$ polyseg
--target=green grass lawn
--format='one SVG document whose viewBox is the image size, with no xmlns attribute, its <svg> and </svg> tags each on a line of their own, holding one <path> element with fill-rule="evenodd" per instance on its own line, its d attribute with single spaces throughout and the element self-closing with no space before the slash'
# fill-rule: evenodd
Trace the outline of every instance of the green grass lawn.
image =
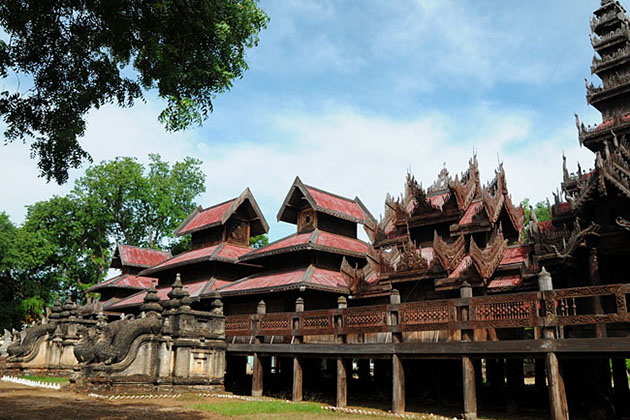
<svg viewBox="0 0 630 420">
<path fill-rule="evenodd" d="M 22 377 L 20 378 L 36 381 L 51 383 L 58 383 L 62 385 L 69 383 L 69 379 L 64 377 L 56 377 L 40 376 L 24 375 L 19 377 Z"/>
<path fill-rule="evenodd" d="M 292 403 L 281 401 L 244 401 L 238 400 L 236 401 L 223 401 L 215 403 L 202 403 L 194 405 L 194 409 L 211 412 L 227 416 L 247 416 L 261 414 L 287 414 L 292 413 L 315 414 L 325 414 L 330 415 L 330 412 L 322 409 L 318 403 Z"/>
</svg>

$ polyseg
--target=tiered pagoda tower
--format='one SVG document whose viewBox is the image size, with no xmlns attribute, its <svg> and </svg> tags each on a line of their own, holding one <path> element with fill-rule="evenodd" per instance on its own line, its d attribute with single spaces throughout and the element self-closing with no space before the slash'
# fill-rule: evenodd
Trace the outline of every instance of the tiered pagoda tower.
<svg viewBox="0 0 630 420">
<path fill-rule="evenodd" d="M 366 263 L 367 244 L 357 238 L 357 224 L 373 223 L 373 217 L 358 198 L 349 199 L 304 184 L 297 177 L 290 189 L 276 219 L 296 225 L 296 233 L 239 257 L 239 262 L 265 267 L 262 271 L 216 289 L 222 296 L 227 314 L 238 314 L 255 313 L 258 302 L 265 300 L 267 312 L 293 311 L 297 297 L 304 297 L 306 309 L 332 308 L 336 306 L 338 296 L 353 294 L 353 285 L 349 283 L 340 270 L 343 261 L 358 269 L 362 268 Z"/>
<path fill-rule="evenodd" d="M 447 170 L 443 169 L 435 183 L 425 191 L 412 175 L 408 175 L 404 195 L 397 199 L 387 196 L 384 216 L 379 223 L 367 227 L 373 243 L 368 252 L 368 265 L 362 270 L 355 270 L 355 281 L 362 285 L 360 298 L 377 298 L 388 294 L 392 288 L 398 289 L 403 300 L 421 300 L 445 297 L 455 294 L 464 282 L 471 284 L 478 294 L 531 288 L 533 271 L 529 266 L 530 247 L 522 243 L 521 231 L 524 223 L 523 208 L 514 206 L 509 195 L 502 165 L 497 169 L 495 179 L 485 186 L 481 185 L 476 157 L 472 157 L 466 172 L 452 180 Z"/>
<path fill-rule="evenodd" d="M 237 279 L 260 270 L 257 266 L 240 262 L 239 257 L 252 251 L 249 245 L 250 237 L 268 232 L 268 225 L 248 187 L 241 195 L 235 198 L 205 209 L 200 207 L 190 214 L 175 231 L 176 236 L 191 235 L 191 250 L 177 255 L 142 271 L 140 275 L 158 278 L 157 294 L 163 302 L 168 300 L 168 293 L 178 273 L 184 286 L 187 290 L 195 306 L 204 306 L 199 301 L 201 295 L 206 294 Z M 147 291 L 143 291 L 118 302 L 112 306 L 112 310 L 128 312 L 137 312 Z"/>
<path fill-rule="evenodd" d="M 150 287 L 152 283 L 157 281 L 158 278 L 139 275 L 141 271 L 160 263 L 172 257 L 170 251 L 162 251 L 126 245 L 117 244 L 111 263 L 110 268 L 121 270 L 121 274 L 101 282 L 89 288 L 86 292 L 95 293 L 100 293 L 100 298 L 82 307 L 80 312 L 85 315 L 96 314 L 101 308 L 105 314 L 111 314 L 110 310 L 113 305 L 126 298 Z"/>
<path fill-rule="evenodd" d="M 601 112 L 603 122 L 593 127 L 584 125 L 576 115 L 580 143 L 592 151 L 595 156 L 594 169 L 585 171 L 578 165 L 576 173 L 570 173 L 564 158 L 562 192 L 555 195 L 551 222 L 532 224 L 529 234 L 531 241 L 535 243 L 535 259 L 541 264 L 551 267 L 557 266 L 557 276 L 553 278 L 558 287 L 564 287 L 625 282 L 625 262 L 630 255 L 630 243 L 628 215 L 630 211 L 630 98 L 630 22 L 623 7 L 618 1 L 602 0 L 601 7 L 596 10 L 591 20 L 591 40 L 595 53 L 591 72 L 602 80 L 602 86 L 587 84 L 587 102 Z"/>
</svg>

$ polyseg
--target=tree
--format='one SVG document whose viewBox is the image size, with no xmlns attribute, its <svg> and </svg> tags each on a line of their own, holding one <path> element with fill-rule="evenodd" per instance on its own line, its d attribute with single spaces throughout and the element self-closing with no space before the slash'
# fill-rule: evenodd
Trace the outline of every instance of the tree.
<svg viewBox="0 0 630 420">
<path fill-rule="evenodd" d="M 264 234 L 261 234 L 256 236 L 250 237 L 250 241 L 249 242 L 250 246 L 257 249 L 268 245 L 269 244 L 269 240 L 268 235 Z"/>
<path fill-rule="evenodd" d="M 76 181 L 72 194 L 76 197 L 91 223 L 105 228 L 104 236 L 127 244 L 154 248 L 161 248 L 172 244 L 174 230 L 196 207 L 194 200 L 205 191 L 205 176 L 200 168 L 201 161 L 189 157 L 171 167 L 156 154 L 150 154 L 148 168 L 128 156 L 99 164 L 86 170 L 85 175 Z"/>
<path fill-rule="evenodd" d="M 106 275 L 115 244 L 120 241 L 131 245 L 164 248 L 172 246 L 183 248 L 187 246 L 186 242 L 178 244 L 173 236 L 173 231 L 196 206 L 195 200 L 204 190 L 205 176 L 200 168 L 201 162 L 195 159 L 187 158 L 172 165 L 162 161 L 159 155 L 150 155 L 147 167 L 130 158 L 118 158 L 89 168 L 70 193 L 62 197 L 56 196 L 29 206 L 23 226 L 16 227 L 4 213 L 0 213 L 0 328 L 13 325 L 29 316 L 35 316 L 41 312 L 44 306 L 60 296 L 70 296 L 74 299 L 82 299 L 87 288 L 99 281 Z"/>
<path fill-rule="evenodd" d="M 541 201 L 536 203 L 533 207 L 534 212 L 538 221 L 541 222 L 550 220 L 551 216 L 548 202 Z M 532 206 L 531 206 L 529 198 L 525 198 L 521 203 L 525 213 L 525 217 L 526 223 L 529 223 L 531 210 Z"/>
<path fill-rule="evenodd" d="M 112 103 L 129 108 L 149 90 L 155 89 L 158 96 L 166 101 L 166 106 L 159 116 L 166 129 L 176 131 L 203 122 L 213 110 L 213 97 L 230 89 L 234 80 L 241 77 L 247 68 L 245 51 L 257 45 L 259 32 L 266 27 L 269 18 L 257 5 L 257 0 L 163 0 L 159 1 L 121 0 L 87 2 L 54 0 L 44 1 L 3 0 L 0 4 L 0 25 L 6 34 L 6 40 L 0 40 L 0 78 L 23 76 L 27 90 L 0 91 L 0 115 L 6 124 L 5 141 L 31 141 L 32 156 L 37 158 L 41 176 L 63 183 L 67 181 L 69 168 L 78 167 L 82 161 L 92 159 L 78 142 L 86 129 L 85 116 L 90 109 Z"/>
</svg>

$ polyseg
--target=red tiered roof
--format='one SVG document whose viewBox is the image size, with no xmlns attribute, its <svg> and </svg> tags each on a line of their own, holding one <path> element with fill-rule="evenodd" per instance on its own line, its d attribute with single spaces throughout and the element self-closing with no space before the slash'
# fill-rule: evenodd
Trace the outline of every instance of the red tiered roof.
<svg viewBox="0 0 630 420">
<path fill-rule="evenodd" d="M 357 219 L 364 221 L 368 218 L 356 201 L 329 193 L 306 185 L 306 189 L 313 198 L 315 202 L 319 207 Z"/>
<path fill-rule="evenodd" d="M 522 283 L 522 278 L 520 274 L 513 274 L 515 275 L 502 276 L 492 280 L 488 285 L 488 289 L 493 288 L 512 287 L 517 286 Z"/>
<path fill-rule="evenodd" d="M 150 287 L 152 283 L 158 279 L 153 278 L 124 274 L 106 280 L 90 287 L 87 291 L 90 292 L 94 292 L 107 287 L 112 287 L 134 289 L 146 289 Z"/>
<path fill-rule="evenodd" d="M 430 196 L 428 198 L 431 205 L 440 209 L 441 210 L 448 199 L 450 197 L 450 193 L 445 193 L 440 194 L 436 195 Z"/>
<path fill-rule="evenodd" d="M 213 206 L 196 213 L 190 221 L 189 220 L 182 229 L 177 232 L 180 236 L 200 229 L 201 228 L 221 223 L 222 218 L 224 214 L 237 199 L 233 199 L 223 203 Z"/>
<path fill-rule="evenodd" d="M 458 223 L 460 225 L 466 225 L 472 223 L 474 215 L 475 216 L 480 210 L 481 212 L 481 207 L 483 206 L 483 202 L 481 201 L 477 201 L 472 203 L 471 203 L 464 215 Z"/>
<path fill-rule="evenodd" d="M 162 263 L 142 272 L 142 274 L 148 274 L 160 271 L 177 266 L 205 261 L 223 261 L 235 263 L 241 255 L 247 254 L 253 248 L 237 246 L 225 243 L 221 243 L 217 245 L 189 251 L 182 253 Z"/>
<path fill-rule="evenodd" d="M 373 217 L 357 197 L 351 199 L 341 196 L 310 186 L 304 184 L 297 176 L 282 205 L 277 217 L 279 221 L 285 221 L 291 223 L 297 223 L 296 199 L 301 200 L 305 200 L 312 209 L 338 218 L 356 223 L 364 224 L 368 220 L 374 220 Z"/>
<path fill-rule="evenodd" d="M 197 281 L 184 284 L 183 287 L 187 289 L 191 298 L 199 297 L 202 294 L 207 293 L 217 288 L 229 284 L 230 282 L 211 278 L 211 279 Z M 142 305 L 147 292 L 145 290 L 120 300 L 116 303 L 107 307 L 110 309 L 119 309 L 125 307 L 134 307 Z M 157 294 L 161 301 L 169 300 L 168 294 L 172 287 L 162 287 L 157 289 Z"/>
<path fill-rule="evenodd" d="M 460 262 L 455 269 L 448 277 L 451 278 L 457 278 L 463 275 L 464 272 L 472 265 L 473 265 L 473 261 L 470 255 L 466 255 Z"/>
<path fill-rule="evenodd" d="M 506 265 L 510 264 L 521 263 L 527 260 L 529 255 L 530 249 L 529 245 L 522 245 L 514 247 L 508 247 L 504 254 L 502 259 L 499 265 Z"/>
<path fill-rule="evenodd" d="M 270 273 L 262 273 L 253 275 L 231 283 L 226 286 L 217 289 L 221 295 L 234 295 L 250 293 L 258 293 L 263 291 L 270 292 L 297 288 L 301 286 L 316 289 L 332 290 L 341 293 L 348 293 L 347 285 L 340 272 L 318 268 L 311 266 L 305 268 L 298 268 Z"/>
<path fill-rule="evenodd" d="M 291 252 L 303 249 L 312 249 L 337 253 L 364 256 L 367 251 L 368 245 L 363 241 L 323 231 L 317 229 L 311 232 L 300 234 L 294 234 L 244 255 L 241 259 L 246 260 L 255 258 L 259 256 L 278 253 Z"/>
<path fill-rule="evenodd" d="M 143 267 L 144 268 L 150 267 L 168 259 L 171 256 L 170 251 L 163 251 L 127 245 L 118 244 L 114 256 L 114 258 L 112 262 L 113 268 L 122 268 L 115 264 L 116 259 L 120 259 L 121 266 Z"/>
</svg>

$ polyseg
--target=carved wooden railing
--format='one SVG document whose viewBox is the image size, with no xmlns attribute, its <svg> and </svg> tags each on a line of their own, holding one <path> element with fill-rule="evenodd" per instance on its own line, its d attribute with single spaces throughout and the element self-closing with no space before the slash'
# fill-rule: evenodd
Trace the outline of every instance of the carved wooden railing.
<svg viewBox="0 0 630 420">
<path fill-rule="evenodd" d="M 492 329 L 597 325 L 616 323 L 630 323 L 626 297 L 630 292 L 630 285 L 621 284 L 561 289 L 546 291 L 452 299 L 312 311 L 243 315 L 230 315 L 226 317 L 225 330 L 228 337 L 244 336 L 257 337 L 279 336 L 292 337 L 381 333 L 386 332 L 400 335 L 404 332 L 445 330 L 451 332 L 479 329 Z M 608 311 L 603 311 L 594 303 L 597 298 Z"/>
</svg>

